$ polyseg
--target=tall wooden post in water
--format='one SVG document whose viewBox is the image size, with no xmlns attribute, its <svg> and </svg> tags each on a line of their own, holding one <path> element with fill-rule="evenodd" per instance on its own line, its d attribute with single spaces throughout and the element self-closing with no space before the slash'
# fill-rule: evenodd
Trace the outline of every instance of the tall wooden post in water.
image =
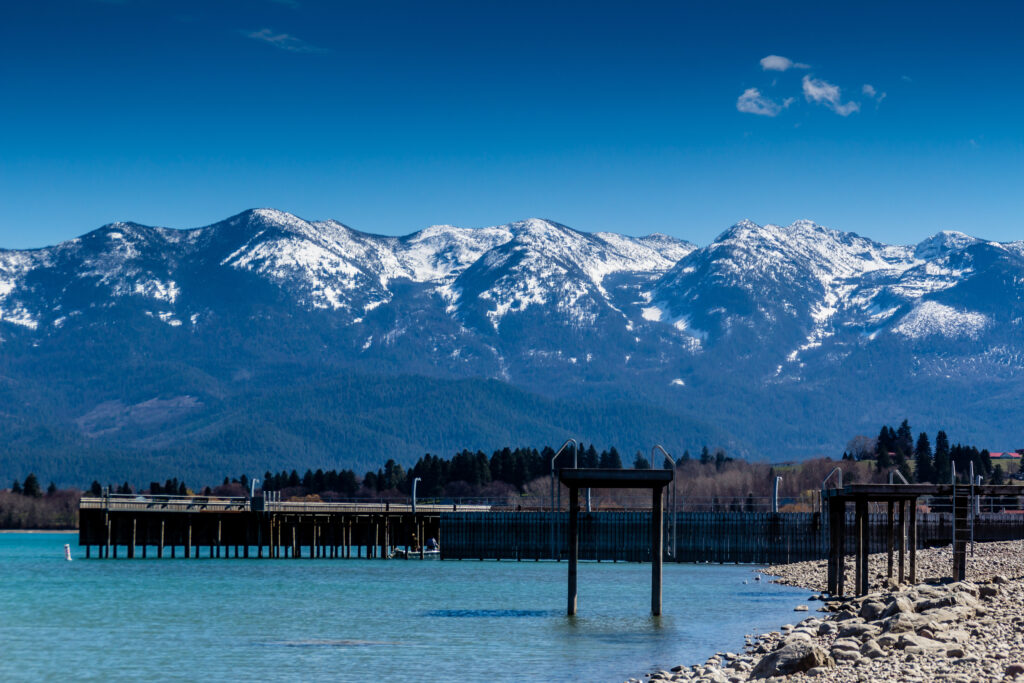
<svg viewBox="0 0 1024 683">
<path fill-rule="evenodd" d="M 662 606 L 663 552 L 663 494 L 664 488 L 658 488 L 652 488 L 651 546 L 652 558 L 652 580 L 651 607 L 652 615 L 661 616 Z"/>
<path fill-rule="evenodd" d="M 651 547 L 652 575 L 652 615 L 660 616 L 662 608 L 663 527 L 663 490 L 673 480 L 674 470 L 652 470 L 580 469 L 561 469 L 558 474 L 560 482 L 567 486 L 570 492 L 569 530 L 567 542 L 569 559 L 567 614 L 573 617 L 577 612 L 577 585 L 578 545 L 579 489 L 600 488 L 648 488 L 652 490 Z"/>
<path fill-rule="evenodd" d="M 568 594 L 567 614 L 574 617 L 577 612 L 577 587 L 578 541 L 578 521 L 579 505 L 578 488 L 570 486 L 569 490 L 570 496 L 570 507 L 568 541 L 569 545 Z"/>
</svg>

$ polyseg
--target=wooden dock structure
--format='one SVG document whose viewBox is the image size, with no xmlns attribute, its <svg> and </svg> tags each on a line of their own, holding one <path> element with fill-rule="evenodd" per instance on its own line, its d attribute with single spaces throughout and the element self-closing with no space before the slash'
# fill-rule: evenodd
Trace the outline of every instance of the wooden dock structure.
<svg viewBox="0 0 1024 683">
<path fill-rule="evenodd" d="M 80 505 L 79 545 L 85 547 L 88 559 L 94 546 L 100 558 L 118 557 L 118 549 L 123 547 L 127 558 L 146 557 L 149 549 L 154 547 L 157 558 L 172 557 L 198 558 L 204 547 L 209 558 L 245 558 L 391 558 L 398 547 L 422 551 L 428 538 L 439 537 L 439 517 L 441 509 L 452 510 L 453 506 L 418 505 L 414 513 L 412 505 L 387 503 L 365 503 L 271 502 L 262 499 L 155 496 L 82 498 Z"/>
<path fill-rule="evenodd" d="M 663 508 L 664 488 L 673 481 L 674 470 L 664 469 L 627 470 L 574 468 L 559 470 L 558 475 L 560 482 L 569 487 L 570 495 L 569 527 L 567 539 L 569 555 L 567 612 L 570 617 L 577 613 L 577 566 L 579 558 L 579 493 L 581 489 L 598 488 L 629 488 L 650 489 L 652 493 L 652 507 L 650 515 L 650 555 L 652 566 L 652 615 L 659 616 L 662 608 L 663 548 Z"/>
<path fill-rule="evenodd" d="M 441 542 L 441 558 L 447 560 L 568 560 L 569 512 L 545 510 L 519 511 L 487 505 L 418 505 L 414 516 L 409 504 L 391 502 L 330 503 L 191 497 L 155 496 L 83 497 L 80 508 L 79 544 L 89 557 L 211 557 L 272 558 L 295 557 L 386 558 L 394 547 L 410 545 L 413 538 L 435 538 Z M 842 548 L 843 555 L 856 555 L 857 516 L 854 510 L 828 515 L 832 493 L 826 491 L 824 512 L 664 512 L 663 559 L 667 562 L 772 564 L 829 558 L 833 548 Z M 911 549 L 950 544 L 955 528 L 963 535 L 964 522 L 954 522 L 952 496 L 933 500 L 930 513 L 920 497 L 914 507 L 893 502 L 893 530 L 890 536 L 887 502 L 874 503 L 865 510 L 866 530 L 863 543 L 869 553 L 887 552 L 893 537 L 893 572 L 898 571 L 898 540 L 905 537 L 898 512 L 905 511 L 907 528 L 903 576 L 907 576 Z M 649 510 L 578 511 L 578 560 L 651 563 L 651 515 Z M 979 514 L 973 514 L 972 525 L 975 541 L 1024 539 L 1024 514 L 1000 514 L 998 499 L 976 486 L 977 493 L 985 493 Z M 1003 506 L 1021 509 L 1021 487 L 999 488 Z M 911 507 L 915 509 L 916 524 L 910 525 Z M 842 534 L 838 545 L 832 533 Z"/>
<path fill-rule="evenodd" d="M 965 580 L 968 542 L 974 538 L 975 506 L 976 496 L 1019 498 L 1022 488 L 1011 485 L 979 485 L 954 483 L 941 485 L 927 484 L 854 484 L 841 488 L 823 490 L 823 501 L 827 501 L 829 513 L 828 592 L 839 597 L 845 593 L 845 560 L 848 548 L 847 504 L 852 503 L 854 507 L 853 535 L 854 539 L 855 593 L 864 596 L 869 590 L 868 556 L 871 552 L 869 504 L 886 504 L 885 523 L 888 579 L 894 579 L 894 550 L 898 550 L 898 580 L 901 584 L 906 576 L 910 583 L 916 583 L 916 551 L 918 547 L 918 500 L 923 497 L 948 497 L 951 501 L 951 523 L 949 539 L 952 544 L 953 556 L 951 575 L 954 580 Z M 895 534 L 897 510 L 900 531 Z"/>
</svg>

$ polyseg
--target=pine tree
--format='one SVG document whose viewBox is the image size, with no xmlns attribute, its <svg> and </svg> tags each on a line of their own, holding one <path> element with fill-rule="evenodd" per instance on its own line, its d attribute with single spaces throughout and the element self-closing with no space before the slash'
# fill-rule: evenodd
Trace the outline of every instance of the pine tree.
<svg viewBox="0 0 1024 683">
<path fill-rule="evenodd" d="M 731 460 L 731 459 L 727 457 L 725 451 L 719 447 L 716 451 L 714 458 L 715 465 L 717 470 L 720 470 L 725 463 Z"/>
<path fill-rule="evenodd" d="M 102 485 L 94 479 L 90 486 L 90 495 L 94 497 L 98 497 L 102 495 Z"/>
<path fill-rule="evenodd" d="M 46 491 L 46 496 L 52 496 L 57 492 L 57 488 L 54 482 L 51 481 Z"/>
<path fill-rule="evenodd" d="M 600 457 L 599 466 L 600 468 L 609 469 L 621 469 L 622 467 L 621 457 L 616 449 L 613 447 L 608 451 L 602 452 Z"/>
<path fill-rule="evenodd" d="M 997 464 L 994 468 L 991 479 L 991 484 L 996 485 L 1001 485 L 1005 483 L 1005 476 L 1003 472 L 1002 466 Z"/>
<path fill-rule="evenodd" d="M 892 466 L 892 460 L 890 454 L 894 448 L 895 436 L 890 427 L 883 426 L 876 441 L 875 453 L 877 470 L 881 472 L 886 470 Z"/>
<path fill-rule="evenodd" d="M 712 463 L 712 457 L 708 448 L 706 444 L 705 444 L 702 449 L 700 457 L 700 464 L 705 465 Z"/>
<path fill-rule="evenodd" d="M 34 473 L 30 473 L 26 478 L 22 486 L 23 494 L 30 497 L 37 498 L 42 497 L 42 491 L 36 475 Z"/>
<path fill-rule="evenodd" d="M 942 484 L 949 483 L 952 475 L 952 463 L 948 438 L 944 431 L 940 431 L 936 434 L 934 458 L 935 476 L 935 483 Z"/>
<path fill-rule="evenodd" d="M 13 493 L 18 494 L 22 494 L 23 492 L 21 484 L 18 480 L 14 480 L 11 489 Z"/>
<path fill-rule="evenodd" d="M 930 443 L 926 432 L 921 432 L 918 438 L 914 453 L 915 453 L 916 473 L 916 481 L 922 483 L 930 482 L 934 483 L 936 478 Z"/>
<path fill-rule="evenodd" d="M 633 467 L 634 469 L 643 470 L 650 469 L 650 463 L 648 459 L 644 456 L 643 452 L 638 450 L 635 457 Z"/>
<path fill-rule="evenodd" d="M 908 456 L 913 452 L 914 444 L 911 430 L 907 419 L 904 419 L 897 431 L 896 436 L 895 450 L 898 449 Z"/>
</svg>

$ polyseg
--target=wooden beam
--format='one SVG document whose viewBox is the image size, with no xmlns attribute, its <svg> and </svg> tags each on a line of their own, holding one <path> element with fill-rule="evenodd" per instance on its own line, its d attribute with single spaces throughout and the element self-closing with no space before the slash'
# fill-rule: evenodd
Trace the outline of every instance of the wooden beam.
<svg viewBox="0 0 1024 683">
<path fill-rule="evenodd" d="M 663 547 L 663 498 L 664 490 L 659 487 L 652 490 L 651 544 L 652 562 L 652 580 L 651 607 L 653 616 L 660 616 L 662 611 Z"/>
<path fill-rule="evenodd" d="M 854 593 L 857 595 L 862 595 L 861 588 L 863 579 L 862 575 L 863 567 L 861 560 L 862 554 L 865 554 L 865 540 L 863 532 L 862 516 L 863 518 L 865 504 L 862 499 L 858 498 L 854 504 L 854 521 L 855 555 L 854 559 L 855 565 L 855 580 Z"/>
<path fill-rule="evenodd" d="M 908 541 L 910 548 L 910 555 L 909 580 L 911 584 L 916 584 L 916 559 L 917 537 L 917 508 L 916 499 L 908 501 L 910 508 L 910 524 Z"/>
<path fill-rule="evenodd" d="M 870 541 L 869 510 L 868 501 L 865 499 L 862 503 L 863 511 L 861 518 L 861 527 L 859 534 L 863 540 L 862 552 L 860 557 L 861 567 L 861 583 L 858 589 L 859 595 L 866 595 L 869 591 L 870 576 L 869 569 Z"/>
<path fill-rule="evenodd" d="M 577 615 L 577 574 L 578 552 L 578 515 L 579 511 L 578 490 L 575 486 L 570 486 L 570 502 L 568 539 L 569 547 L 568 590 L 567 615 L 572 616 Z"/>
<path fill-rule="evenodd" d="M 887 578 L 892 579 L 894 568 L 894 501 L 887 501 L 887 521 L 886 530 L 887 552 Z"/>
<path fill-rule="evenodd" d="M 900 515 L 899 519 L 898 554 L 898 583 L 903 584 L 905 580 L 905 561 L 907 540 L 908 522 L 908 508 L 912 501 L 905 499 L 899 502 Z"/>
</svg>

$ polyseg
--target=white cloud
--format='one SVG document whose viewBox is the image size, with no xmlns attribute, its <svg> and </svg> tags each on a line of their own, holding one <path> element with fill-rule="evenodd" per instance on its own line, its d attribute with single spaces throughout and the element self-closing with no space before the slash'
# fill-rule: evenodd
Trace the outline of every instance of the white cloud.
<svg viewBox="0 0 1024 683">
<path fill-rule="evenodd" d="M 874 99 L 876 103 L 880 103 L 887 97 L 887 93 L 883 92 L 879 93 L 876 88 L 869 84 L 864 84 L 862 87 L 862 93 L 868 97 Z"/>
<path fill-rule="evenodd" d="M 748 88 L 739 97 L 736 104 L 737 110 L 741 112 L 772 117 L 776 116 L 784 109 L 791 105 L 795 98 L 787 98 L 781 104 L 763 96 L 757 88 Z"/>
<path fill-rule="evenodd" d="M 839 87 L 826 81 L 806 75 L 802 78 L 803 94 L 808 101 L 822 104 L 841 116 L 847 116 L 860 110 L 860 104 L 852 101 L 845 103 L 841 103 L 841 92 Z"/>
<path fill-rule="evenodd" d="M 325 53 L 330 51 L 328 49 L 314 46 L 299 38 L 285 33 L 275 34 L 270 28 L 264 28 L 257 31 L 245 33 L 248 38 L 264 42 L 277 48 L 287 51 L 301 53 Z"/>
<path fill-rule="evenodd" d="M 770 55 L 760 59 L 761 68 L 766 71 L 770 70 L 775 71 L 785 71 L 791 68 L 805 69 L 810 68 L 808 64 L 796 63 L 785 57 L 777 55 Z"/>
</svg>

